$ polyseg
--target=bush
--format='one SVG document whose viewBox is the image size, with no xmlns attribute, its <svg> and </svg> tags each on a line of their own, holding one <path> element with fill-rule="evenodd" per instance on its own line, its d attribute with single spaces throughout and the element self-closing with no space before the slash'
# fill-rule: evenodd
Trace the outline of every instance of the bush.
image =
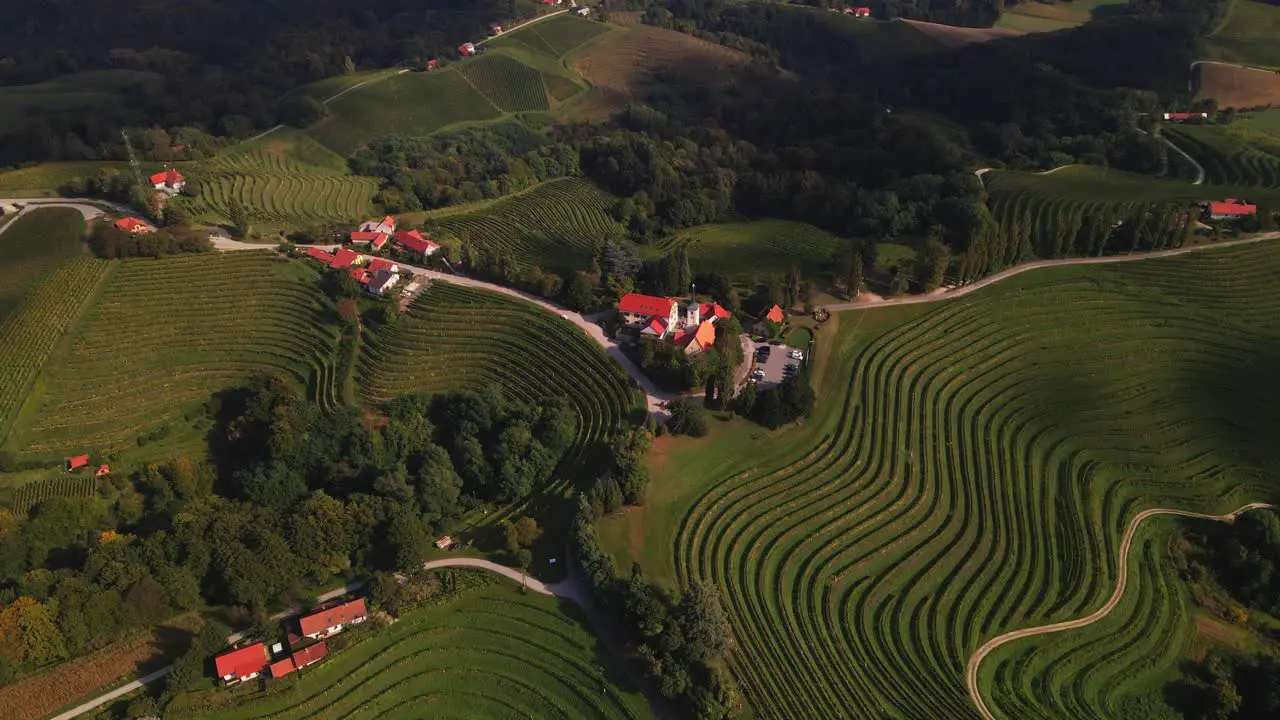
<svg viewBox="0 0 1280 720">
<path fill-rule="evenodd" d="M 692 437 L 703 437 L 708 433 L 709 429 L 708 413 L 701 405 L 686 398 L 680 398 L 668 402 L 665 406 L 670 415 L 667 426 L 672 435 L 688 435 Z"/>
</svg>

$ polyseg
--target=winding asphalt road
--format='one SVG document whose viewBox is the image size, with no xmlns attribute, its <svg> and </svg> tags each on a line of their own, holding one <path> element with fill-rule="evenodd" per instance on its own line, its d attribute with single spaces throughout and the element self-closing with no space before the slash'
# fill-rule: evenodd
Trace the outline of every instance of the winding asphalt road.
<svg viewBox="0 0 1280 720">
<path fill-rule="evenodd" d="M 1021 264 L 988 276 L 969 284 L 950 288 L 934 294 L 830 304 L 823 306 L 829 311 L 863 310 L 887 306 L 932 303 L 956 299 L 1013 276 L 1038 269 L 1066 266 L 1121 263 L 1177 256 L 1216 249 L 1251 244 L 1280 238 L 1280 232 L 1272 232 L 1249 238 L 1145 253 L 1037 261 Z"/>
<path fill-rule="evenodd" d="M 972 654 L 967 664 L 965 680 L 968 692 L 973 703 L 984 720 L 997 720 L 982 698 L 978 682 L 979 670 L 984 659 L 992 652 L 1003 645 L 1024 638 L 1081 628 L 1102 620 L 1114 609 L 1123 597 L 1128 581 L 1129 550 L 1137 530 L 1142 521 L 1148 518 L 1161 515 L 1169 515 L 1227 522 L 1233 522 L 1239 514 L 1255 509 L 1275 507 L 1269 503 L 1255 502 L 1223 515 L 1210 515 L 1168 508 L 1154 508 L 1143 511 L 1134 516 L 1127 526 L 1119 547 L 1119 559 L 1116 588 L 1110 598 L 1095 612 L 1082 618 L 1008 632 L 986 642 Z"/>
</svg>

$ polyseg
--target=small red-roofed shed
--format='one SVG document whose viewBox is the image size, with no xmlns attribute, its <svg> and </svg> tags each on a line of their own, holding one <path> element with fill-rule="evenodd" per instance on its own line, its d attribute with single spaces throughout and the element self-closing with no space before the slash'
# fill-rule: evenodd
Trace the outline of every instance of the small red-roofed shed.
<svg viewBox="0 0 1280 720">
<path fill-rule="evenodd" d="M 770 309 L 766 315 L 767 320 L 774 323 L 782 323 L 785 319 L 785 314 L 781 307 L 775 304 Z"/>
<path fill-rule="evenodd" d="M 258 642 L 247 646 L 224 653 L 215 657 L 215 667 L 218 678 L 227 684 L 248 680 L 258 676 L 268 666 L 268 658 L 265 644 Z"/>
<path fill-rule="evenodd" d="M 292 658 L 285 658 L 270 665 L 269 671 L 272 678 L 279 678 L 294 672 L 296 668 Z"/>
<path fill-rule="evenodd" d="M 67 470 L 70 471 L 76 470 L 89 464 L 89 454 L 82 454 L 68 458 L 67 463 Z"/>
</svg>

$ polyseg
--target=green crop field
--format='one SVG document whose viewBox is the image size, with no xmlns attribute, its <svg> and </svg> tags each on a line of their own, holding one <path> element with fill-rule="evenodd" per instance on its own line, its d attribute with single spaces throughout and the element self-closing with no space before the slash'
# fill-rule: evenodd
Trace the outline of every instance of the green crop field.
<svg viewBox="0 0 1280 720">
<path fill-rule="evenodd" d="M 487 120 L 500 117 L 502 113 L 482 95 L 455 69 L 447 68 L 439 71 L 399 74 L 347 94 L 329 104 L 330 116 L 307 129 L 306 133 L 342 157 L 346 157 L 373 138 L 387 134 L 427 135 L 453 123 Z"/>
<path fill-rule="evenodd" d="M 60 476 L 26 483 L 20 486 L 14 493 L 12 508 L 16 514 L 24 515 L 37 503 L 56 497 L 87 498 L 94 495 L 96 480 L 91 471 L 83 470 L 78 474 Z"/>
<path fill-rule="evenodd" d="M 240 689 L 214 692 L 207 701 L 217 703 L 219 694 L 235 694 L 236 704 L 224 710 L 203 712 L 193 707 L 182 715 L 193 720 L 244 720 L 267 717 L 283 720 L 318 717 L 424 718 L 646 718 L 653 717 L 642 697 L 627 685 L 625 677 L 593 636 L 578 613 L 550 597 L 522 593 L 514 583 L 504 582 L 464 591 L 443 603 L 405 613 L 395 624 L 364 641 L 280 681 L 288 688 L 266 695 L 241 693 Z"/>
<path fill-rule="evenodd" d="M 1208 59 L 1271 67 L 1280 67 L 1280 43 L 1276 42 L 1280 35 L 1280 7 L 1255 0 L 1232 0 L 1220 27 L 1208 37 L 1201 41 L 1200 54 Z"/>
<path fill-rule="evenodd" d="M 809 224 L 784 220 L 765 220 L 761 221 L 709 225 L 690 228 L 662 245 L 662 250 L 667 253 L 682 245 L 687 250 L 694 272 L 717 272 L 733 279 L 747 279 L 771 272 L 777 274 L 785 273 L 791 264 L 797 264 L 806 276 L 826 269 L 835 257 L 849 242 Z"/>
<path fill-rule="evenodd" d="M 283 129 L 264 138 L 236 146 L 199 165 L 199 196 L 185 201 L 193 214 L 207 220 L 218 221 L 227 220 L 231 199 L 239 199 L 255 221 L 273 226 L 294 226 L 324 222 L 355 222 L 372 213 L 372 198 L 378 187 L 378 179 L 349 175 L 342 158 L 299 131 Z"/>
<path fill-rule="evenodd" d="M 500 250 L 511 253 L 519 262 L 536 264 L 547 269 L 586 268 L 607 239 L 623 237 L 623 229 L 608 213 L 616 199 L 584 179 L 566 178 L 544 183 L 526 192 L 496 202 L 484 204 L 483 210 L 449 209 L 426 216 L 439 225 L 478 247 L 490 252 Z"/>
<path fill-rule="evenodd" d="M 4 439 L 29 388 L 49 358 L 61 336 L 81 313 L 86 302 L 108 271 L 110 263 L 92 259 L 83 251 L 84 219 L 77 210 L 61 208 L 38 210 L 16 219 L 0 235 L 0 248 L 8 260 L 0 269 L 0 442 Z"/>
<path fill-rule="evenodd" d="M 1042 174 L 1003 170 L 986 173 L 983 179 L 991 195 L 1015 191 L 1028 192 L 1045 197 L 1092 202 L 1197 201 L 1230 197 L 1246 197 L 1270 204 L 1280 201 L 1280 193 L 1277 189 L 1246 185 L 1209 183 L 1197 185 L 1187 181 L 1153 179 L 1149 177 L 1126 172 L 1089 166 L 1070 166 L 1049 174 Z"/>
<path fill-rule="evenodd" d="M 56 196 L 59 189 L 71 182 L 92 176 L 101 170 L 128 171 L 128 163 L 105 161 L 103 162 L 72 162 L 44 163 L 20 169 L 0 173 L 0 193 L 25 197 Z M 153 166 L 157 171 L 159 166 L 143 164 L 143 172 L 152 172 Z"/>
<path fill-rule="evenodd" d="M 332 356 L 337 337 L 328 318 L 328 304 L 316 286 L 315 274 L 301 265 L 263 252 L 119 261 L 95 303 L 81 317 L 77 327 L 41 375 L 8 440 L 9 449 L 36 454 L 125 447 L 143 434 L 161 432 L 180 421 L 185 411 L 260 372 L 280 372 L 311 388 L 313 397 L 324 403 L 333 399 Z"/>
<path fill-rule="evenodd" d="M 610 31 L 609 25 L 577 17 L 567 13 L 551 19 L 534 24 L 522 29 L 516 29 L 500 37 L 486 42 L 486 46 L 499 47 L 522 45 L 540 53 L 556 58 L 561 58 L 591 40 Z"/>
<path fill-rule="evenodd" d="M 707 441 L 675 439 L 655 468 L 656 481 L 643 514 L 606 520 L 601 532 L 624 566 L 638 558 L 650 576 L 673 585 L 701 578 L 723 590 L 736 644 L 731 664 L 757 717 L 975 718 L 963 681 L 965 662 L 981 643 L 1008 630 L 1081 617 L 1101 606 L 1116 584 L 1116 548 L 1122 527 L 1140 509 L 1164 505 L 1218 513 L 1251 501 L 1280 498 L 1280 447 L 1272 441 L 1280 416 L 1272 399 L 1280 387 L 1280 301 L 1269 281 L 1280 271 L 1280 244 L 1271 242 L 1127 264 L 1069 267 L 1020 275 L 959 300 L 932 305 L 842 313 L 819 332 L 814 379 L 820 404 L 802 426 L 771 434 L 739 422 L 715 428 Z M 1107 621 L 1087 629 L 1006 645 L 982 666 L 980 684 L 997 717 L 1169 717 L 1161 690 L 1189 651 L 1191 613 L 1165 553 L 1171 521 L 1145 524 L 1133 548 L 1129 593 Z"/>
<path fill-rule="evenodd" d="M 1181 148 L 1204 166 L 1207 182 L 1226 185 L 1255 185 L 1272 188 L 1280 188 L 1280 158 L 1249 143 L 1223 128 L 1215 126 L 1186 126 L 1165 128 L 1163 132 Z"/>
<path fill-rule="evenodd" d="M 549 109 L 547 90 L 538 71 L 508 56 L 496 53 L 487 53 L 481 57 L 458 64 L 456 69 L 480 93 L 503 112 L 517 112 Z"/>
</svg>

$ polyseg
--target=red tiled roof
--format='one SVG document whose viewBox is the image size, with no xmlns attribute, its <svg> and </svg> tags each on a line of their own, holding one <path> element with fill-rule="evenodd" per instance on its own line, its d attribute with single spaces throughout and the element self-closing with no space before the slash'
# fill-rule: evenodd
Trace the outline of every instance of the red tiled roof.
<svg viewBox="0 0 1280 720">
<path fill-rule="evenodd" d="M 320 260 L 326 264 L 330 263 L 334 259 L 333 255 L 324 250 L 319 248 L 312 247 L 306 249 L 306 255 L 309 257 Z"/>
<path fill-rule="evenodd" d="M 186 179 L 176 170 L 171 168 L 161 172 L 151 175 L 149 179 L 153 185 L 160 184 L 173 185 Z"/>
<path fill-rule="evenodd" d="M 693 336 L 686 344 L 696 342 L 703 349 L 713 346 L 715 341 L 715 328 L 713 323 L 708 320 L 704 320 L 692 334 Z"/>
<path fill-rule="evenodd" d="M 409 231 L 397 231 L 395 235 L 395 243 L 407 249 L 421 253 L 425 253 L 430 249 L 438 246 L 438 244 L 426 238 L 417 230 Z"/>
<path fill-rule="evenodd" d="M 389 216 L 385 216 L 381 222 L 382 225 L 388 226 L 394 229 L 396 226 L 396 221 L 393 216 L 387 215 Z"/>
<path fill-rule="evenodd" d="M 766 315 L 766 318 L 770 321 L 776 323 L 782 323 L 785 319 L 785 314 L 779 306 L 775 304 L 770 309 Z"/>
<path fill-rule="evenodd" d="M 369 272 L 363 268 L 353 267 L 348 270 L 353 279 L 363 284 L 368 282 L 369 278 Z"/>
<path fill-rule="evenodd" d="M 617 309 L 622 312 L 643 315 L 668 318 L 671 310 L 676 304 L 675 300 L 668 298 L 663 298 L 635 293 L 627 293 L 618 302 Z"/>
<path fill-rule="evenodd" d="M 354 264 L 359 256 L 357 252 L 344 248 L 338 249 L 330 263 L 330 267 L 337 269 L 347 268 Z"/>
<path fill-rule="evenodd" d="M 276 678 L 282 677 L 295 671 L 296 667 L 292 658 L 285 658 L 270 665 L 270 673 L 271 677 Z"/>
<path fill-rule="evenodd" d="M 126 232 L 135 232 L 140 229 L 144 229 L 148 226 L 142 220 L 132 217 L 125 217 L 118 220 L 113 224 L 116 228 Z"/>
<path fill-rule="evenodd" d="M 1172 112 L 1170 113 L 1165 113 L 1165 118 L 1172 120 L 1183 120 L 1199 118 L 1207 118 L 1208 114 L 1205 112 Z"/>
<path fill-rule="evenodd" d="M 1249 204 L 1233 199 L 1229 199 L 1224 202 L 1210 202 L 1210 213 L 1213 215 L 1230 215 L 1234 216 L 1255 215 L 1257 210 L 1256 205 Z"/>
<path fill-rule="evenodd" d="M 382 258 L 372 258 L 368 267 L 368 269 L 371 273 L 375 273 L 381 270 L 386 270 L 390 271 L 396 264 L 389 260 Z"/>
<path fill-rule="evenodd" d="M 378 233 L 379 237 L 373 240 L 372 243 L 373 248 L 377 249 L 381 249 L 387 243 L 389 238 L 387 234 L 383 233 Z"/>
<path fill-rule="evenodd" d="M 268 662 L 266 649 L 263 643 L 259 642 L 248 646 L 227 652 L 215 658 L 215 666 L 218 677 L 221 678 L 230 675 L 237 677 L 245 677 L 261 670 L 267 666 Z"/>
<path fill-rule="evenodd" d="M 358 599 L 313 613 L 301 618 L 299 622 L 303 635 L 309 635 L 321 632 L 331 627 L 344 624 L 367 616 L 367 610 L 363 599 Z"/>
<path fill-rule="evenodd" d="M 666 333 L 668 323 L 667 319 L 654 317 L 647 325 L 646 328 L 653 331 L 660 336 Z"/>
<path fill-rule="evenodd" d="M 74 456 L 68 459 L 68 467 L 71 469 L 77 469 L 86 466 L 89 461 L 89 454 L 81 454 L 83 455 Z"/>
<path fill-rule="evenodd" d="M 106 464 L 100 465 L 95 474 L 95 476 L 101 476 L 106 475 L 111 473 L 110 466 Z"/>
<path fill-rule="evenodd" d="M 352 242 L 371 242 L 383 237 L 383 233 L 376 231 L 352 231 L 349 237 Z"/>
<path fill-rule="evenodd" d="M 730 316 L 731 313 L 716 303 L 704 303 L 700 305 L 699 312 L 700 318 L 706 319 L 714 316 L 717 320 L 724 319 Z"/>
<path fill-rule="evenodd" d="M 327 656 L 327 650 L 324 642 L 320 642 L 292 653 L 292 660 L 296 667 L 300 669 L 314 663 L 319 661 Z"/>
</svg>

